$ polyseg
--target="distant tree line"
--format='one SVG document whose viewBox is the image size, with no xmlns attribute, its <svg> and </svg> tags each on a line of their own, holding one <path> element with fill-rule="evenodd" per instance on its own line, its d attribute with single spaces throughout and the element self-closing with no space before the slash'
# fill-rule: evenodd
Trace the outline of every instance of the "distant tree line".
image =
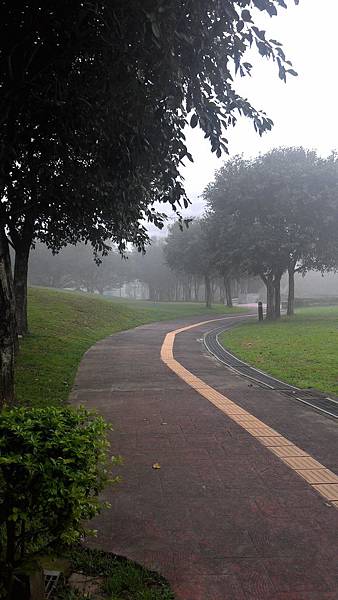
<svg viewBox="0 0 338 600">
<path fill-rule="evenodd" d="M 67 246 L 54 255 L 45 245 L 38 243 L 30 254 L 28 274 L 28 283 L 32 285 L 62 289 L 66 288 L 85 292 L 102 294 L 107 290 L 122 286 L 127 281 L 125 265 L 126 261 L 122 259 L 117 249 L 110 252 L 107 256 L 95 261 L 91 246 L 80 243 L 76 246 L 72 245 Z"/>
<path fill-rule="evenodd" d="M 323 272 L 336 270 L 338 261 L 338 157 L 334 152 L 327 158 L 321 158 L 313 151 L 298 148 L 278 148 L 252 159 L 236 156 L 224 163 L 204 192 L 207 209 L 203 217 L 193 219 L 187 227 L 178 222 L 169 227 L 167 238 L 153 239 L 145 256 L 135 249 L 126 253 L 126 259 L 121 259 L 117 249 L 102 259 L 102 266 L 95 265 L 89 246 L 68 247 L 55 258 L 41 247 L 32 255 L 30 280 L 33 284 L 48 285 L 103 292 L 136 280 L 140 281 L 147 287 L 149 299 L 156 301 L 197 301 L 204 297 L 208 308 L 215 299 L 232 307 L 232 297 L 238 295 L 248 280 L 251 286 L 247 291 L 260 291 L 257 278 L 266 289 L 267 319 L 280 318 L 281 294 L 281 279 L 286 273 L 288 280 L 288 295 L 287 314 L 292 315 L 294 311 L 295 273 L 304 274 L 310 270 Z"/>
<path fill-rule="evenodd" d="M 140 297 L 156 302 L 167 301 L 205 301 L 205 281 L 200 273 L 189 274 L 181 269 L 176 271 L 169 266 L 167 253 L 171 242 L 172 231 L 179 236 L 181 243 L 180 251 L 184 252 L 186 246 L 190 246 L 190 236 L 197 226 L 197 222 L 182 232 L 177 224 L 173 227 L 167 238 L 152 238 L 145 254 L 140 253 L 136 249 L 126 252 L 123 259 L 116 248 L 99 261 L 95 261 L 90 246 L 83 244 L 75 246 L 69 245 L 54 256 L 44 244 L 38 243 L 30 255 L 28 281 L 30 285 L 74 290 L 92 293 L 122 295 L 133 298 Z M 246 294 L 250 292 L 259 295 L 262 285 L 258 278 L 244 275 L 239 279 L 233 279 L 226 289 L 223 279 L 214 275 L 210 280 L 211 295 L 214 301 L 232 305 L 232 295 Z"/>
</svg>

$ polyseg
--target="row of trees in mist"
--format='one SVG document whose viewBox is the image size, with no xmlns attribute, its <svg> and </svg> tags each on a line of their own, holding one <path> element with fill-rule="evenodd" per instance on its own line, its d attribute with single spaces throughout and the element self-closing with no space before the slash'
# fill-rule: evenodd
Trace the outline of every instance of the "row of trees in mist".
<svg viewBox="0 0 338 600">
<path fill-rule="evenodd" d="M 324 159 L 303 148 L 278 148 L 268 153 L 249 160 L 239 156 L 229 159 L 217 173 L 214 180 L 203 192 L 207 207 L 204 217 L 192 220 L 187 228 L 178 223 L 171 226 L 165 239 L 153 239 L 144 256 L 135 249 L 126 253 L 127 260 L 122 260 L 117 251 L 110 253 L 99 267 L 95 265 L 89 246 L 69 247 L 54 258 L 40 247 L 34 254 L 31 264 L 31 282 L 35 284 L 103 292 L 136 280 L 147 286 L 149 299 L 157 301 L 199 300 L 204 296 L 208 308 L 214 299 L 232 305 L 232 296 L 237 295 L 249 279 L 252 291 L 260 292 L 257 277 L 266 288 L 267 318 L 274 319 L 280 316 L 281 278 L 286 272 L 288 279 L 288 315 L 294 313 L 295 273 L 305 274 L 308 270 L 328 271 L 337 269 L 338 250 L 338 159 L 335 153 Z"/>
<path fill-rule="evenodd" d="M 284 273 L 288 274 L 289 287 L 288 298 L 288 314 L 292 315 L 294 311 L 294 279 L 296 271 L 303 274 L 310 270 L 328 271 L 337 269 L 338 253 L 338 157 L 334 152 L 326 159 L 319 157 L 316 152 L 298 148 L 278 148 L 250 160 L 237 156 L 226 162 L 203 193 L 207 208 L 205 217 L 192 224 L 184 238 L 177 227 L 172 229 L 168 237 L 166 253 L 168 263 L 177 272 L 191 276 L 198 274 L 204 278 L 207 306 L 211 301 L 211 279 L 222 276 L 227 295 L 231 296 L 231 281 L 246 273 L 253 276 L 259 276 L 266 287 L 267 305 L 267 319 L 280 318 L 281 280 Z"/>
<path fill-rule="evenodd" d="M 92 293 L 121 295 L 133 298 L 149 299 L 154 302 L 169 301 L 203 301 L 205 297 L 205 280 L 202 273 L 196 269 L 190 275 L 186 270 L 171 268 L 167 262 L 173 233 L 181 242 L 180 251 L 184 251 L 186 246 L 191 246 L 191 235 L 200 227 L 197 220 L 187 230 L 182 232 L 177 224 L 173 227 L 168 238 L 153 238 L 144 255 L 135 249 L 129 252 L 122 258 L 117 249 L 113 250 L 97 264 L 94 260 L 91 247 L 83 244 L 69 245 L 54 256 L 43 244 L 37 244 L 30 256 L 28 281 L 30 285 L 52 287 L 62 289 L 70 289 Z M 249 291 L 258 293 L 261 287 L 257 278 L 243 276 L 239 281 L 234 280 L 226 287 L 222 278 L 214 276 L 210 280 L 210 295 L 215 301 L 232 305 L 231 290 L 235 295 Z M 198 252 L 201 247 L 198 241 Z M 183 256 L 188 257 L 188 252 Z"/>
</svg>

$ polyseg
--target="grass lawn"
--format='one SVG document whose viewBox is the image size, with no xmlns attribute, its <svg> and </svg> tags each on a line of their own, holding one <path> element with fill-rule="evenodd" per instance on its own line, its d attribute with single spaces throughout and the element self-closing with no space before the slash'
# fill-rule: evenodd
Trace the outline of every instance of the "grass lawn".
<svg viewBox="0 0 338 600">
<path fill-rule="evenodd" d="M 338 396 L 338 307 L 315 308 L 299 309 L 293 318 L 284 317 L 278 322 L 274 323 L 264 322 L 260 324 L 256 322 L 238 326 L 231 331 L 223 334 L 220 339 L 224 346 L 252 365 L 282 380 L 302 388 L 314 387 L 322 391 Z"/>
<path fill-rule="evenodd" d="M 219 304 L 208 310 L 202 303 L 158 303 L 131 301 L 124 302 L 105 299 L 92 295 L 77 293 L 56 291 L 48 289 L 32 288 L 29 292 L 29 319 L 30 335 L 20 342 L 21 347 L 17 363 L 16 386 L 17 397 L 20 402 L 34 406 L 59 405 L 66 400 L 72 386 L 78 365 L 84 352 L 97 341 L 113 333 L 151 322 L 205 314 L 215 315 L 227 312 L 238 312 L 238 308 L 230 310 Z"/>
</svg>

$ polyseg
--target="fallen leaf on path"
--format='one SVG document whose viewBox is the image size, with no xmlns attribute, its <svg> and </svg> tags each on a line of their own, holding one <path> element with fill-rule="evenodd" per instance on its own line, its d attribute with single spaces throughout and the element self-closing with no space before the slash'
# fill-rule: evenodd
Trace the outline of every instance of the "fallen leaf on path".
<svg viewBox="0 0 338 600">
<path fill-rule="evenodd" d="M 160 469 L 161 467 L 162 466 L 158 463 L 154 463 L 152 466 L 153 469 Z"/>
</svg>

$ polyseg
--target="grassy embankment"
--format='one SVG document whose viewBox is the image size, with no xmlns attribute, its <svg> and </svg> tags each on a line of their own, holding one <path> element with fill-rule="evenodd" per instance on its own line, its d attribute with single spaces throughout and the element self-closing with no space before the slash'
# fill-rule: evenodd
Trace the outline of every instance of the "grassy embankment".
<svg viewBox="0 0 338 600">
<path fill-rule="evenodd" d="M 338 347 L 338 307 L 325 307 L 321 308 L 308 308 L 298 310 L 295 316 L 291 318 L 286 317 L 275 323 L 264 322 L 260 324 L 256 322 L 242 325 L 229 332 L 223 334 L 220 340 L 224 345 L 242 359 L 268 373 L 282 380 L 302 388 L 312 387 L 334 395 L 338 395 L 338 371 L 337 367 Z"/>
<path fill-rule="evenodd" d="M 193 315 L 218 314 L 226 312 L 226 307 L 216 304 L 210 311 L 201 303 L 158 303 L 130 301 L 125 302 L 103 299 L 96 296 L 77 293 L 62 292 L 38 288 L 34 288 L 29 291 L 29 311 L 30 335 L 21 342 L 21 349 L 18 359 L 16 388 L 18 401 L 35 406 L 59 405 L 66 400 L 72 385 L 78 365 L 84 352 L 97 341 L 113 333 L 140 325 L 156 321 L 188 317 Z M 237 308 L 230 312 L 238 312 Z"/>
</svg>

